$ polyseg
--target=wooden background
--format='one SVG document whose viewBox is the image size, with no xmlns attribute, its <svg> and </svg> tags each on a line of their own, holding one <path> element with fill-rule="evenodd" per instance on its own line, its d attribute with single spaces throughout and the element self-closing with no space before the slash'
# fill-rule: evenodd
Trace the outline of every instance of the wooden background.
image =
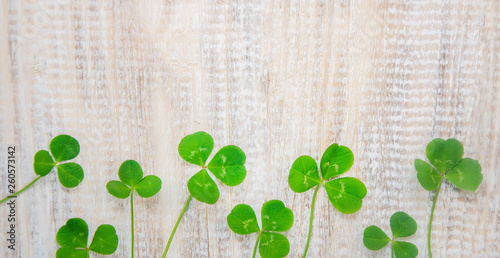
<svg viewBox="0 0 500 258">
<path fill-rule="evenodd" d="M 435 257 L 500 257 L 500 103 L 500 2 L 495 0 L 397 1 L 192 1 L 182 0 L 128 1 L 0 0 L 0 168 L 0 195 L 7 195 L 7 146 L 16 145 L 17 187 L 21 188 L 35 178 L 32 167 L 33 156 L 39 149 L 47 149 L 51 139 L 58 134 L 70 134 L 80 141 L 81 151 L 76 160 L 85 169 L 85 180 L 75 189 L 66 189 L 60 185 L 54 171 L 17 198 L 17 252 L 7 250 L 7 206 L 0 207 L 0 257 L 54 257 L 57 247 L 55 233 L 69 218 L 80 217 L 88 222 L 92 236 L 99 224 L 108 223 L 116 227 L 120 242 L 117 250 L 111 257 L 130 257 L 130 223 L 129 202 L 112 197 L 105 189 L 106 182 L 116 179 L 119 166 L 125 159 L 137 159 L 146 173 L 158 175 L 164 182 L 159 195 L 149 199 L 136 198 L 136 257 L 159 257 L 164 249 L 170 232 L 188 196 L 187 181 L 198 169 L 178 157 L 177 146 L 183 136 L 203 129 L 214 137 L 215 150 L 227 144 L 239 145 L 247 155 L 247 177 L 241 185 L 230 188 L 220 184 L 221 198 L 214 206 L 192 201 L 174 239 L 168 257 L 250 257 L 256 236 L 238 236 L 228 229 L 226 215 L 239 203 L 249 204 L 260 214 L 262 204 L 269 199 L 280 199 L 295 212 L 295 224 L 286 234 L 291 244 L 290 258 L 302 255 L 306 240 L 312 191 L 297 195 L 288 187 L 287 178 L 293 160 L 306 153 L 318 160 L 331 143 L 349 146 L 355 154 L 355 164 L 344 176 L 355 176 L 366 184 L 368 193 L 359 212 L 345 216 L 334 209 L 323 190 L 319 191 L 309 257 L 389 257 L 389 247 L 375 253 L 362 246 L 362 231 L 374 223 L 389 233 L 389 218 L 396 211 L 405 211 L 416 219 L 419 227 L 416 235 L 407 239 L 418 246 L 421 257 L 427 257 L 426 233 L 433 194 L 419 186 L 413 164 L 415 158 L 425 158 L 425 145 L 434 138 L 458 138 L 464 145 L 466 156 L 480 160 L 485 178 L 476 193 L 469 193 L 445 184 L 438 199 L 433 228 L 433 249 Z"/>
</svg>

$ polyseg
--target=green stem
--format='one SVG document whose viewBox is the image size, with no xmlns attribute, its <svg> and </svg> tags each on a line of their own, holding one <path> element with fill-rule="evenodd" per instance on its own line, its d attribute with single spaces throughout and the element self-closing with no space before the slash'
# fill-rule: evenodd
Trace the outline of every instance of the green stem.
<svg viewBox="0 0 500 258">
<path fill-rule="evenodd" d="M 253 252 L 252 258 L 255 258 L 258 244 L 259 242 L 260 236 L 261 238 L 261 233 L 259 233 L 259 234 L 256 241 Z"/>
<path fill-rule="evenodd" d="M 312 232 L 313 217 L 314 213 L 315 202 L 317 194 L 318 191 L 321 185 L 321 184 L 317 186 L 314 192 L 312 202 L 311 209 L 310 220 L 308 236 L 305 249 L 303 256 L 303 258 L 305 258 L 308 250 L 309 245 Z"/>
<path fill-rule="evenodd" d="M 134 216 L 133 203 L 133 199 L 134 191 L 132 191 L 131 194 L 131 213 L 131 257 L 133 258 L 134 256 Z"/>
<path fill-rule="evenodd" d="M 43 177 L 41 176 L 39 176 L 35 179 L 29 184 L 17 192 L 11 195 L 10 195 L 5 198 L 1 200 L 0 199 L 0 204 L 14 197 L 15 197 L 27 189 L 31 186 L 37 181 Z"/>
<path fill-rule="evenodd" d="M 391 241 L 391 258 L 394 258 L 394 237 Z"/>
<path fill-rule="evenodd" d="M 166 247 L 162 257 L 165 258 L 171 243 L 174 235 L 179 224 L 190 202 L 192 198 L 192 195 L 190 194 L 187 200 L 183 209 L 180 214 L 176 223 L 172 231 L 170 236 Z"/>
<path fill-rule="evenodd" d="M 430 219 L 428 229 L 428 248 L 429 258 L 432 258 L 431 243 L 431 234 L 433 217 L 436 203 L 442 184 L 443 180 L 441 180 L 437 188 L 436 193 L 434 197 L 432 206 L 431 211 Z"/>
</svg>

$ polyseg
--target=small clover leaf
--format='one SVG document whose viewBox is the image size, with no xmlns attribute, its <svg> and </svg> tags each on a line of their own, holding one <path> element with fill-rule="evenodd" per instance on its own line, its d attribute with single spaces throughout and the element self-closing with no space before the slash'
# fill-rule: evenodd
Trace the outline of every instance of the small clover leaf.
<svg viewBox="0 0 500 258">
<path fill-rule="evenodd" d="M 50 150 L 53 157 L 56 162 L 65 161 L 73 159 L 78 155 L 80 150 L 80 146 L 77 140 L 72 137 L 68 135 L 59 135 L 52 140 L 50 144 Z"/>
<path fill-rule="evenodd" d="M 179 144 L 178 149 L 179 155 L 186 161 L 190 163 L 195 165 L 204 166 L 206 161 L 210 154 L 213 149 L 214 144 L 213 139 L 208 133 L 200 131 L 190 135 L 184 137 Z"/>
<path fill-rule="evenodd" d="M 217 186 L 205 169 L 203 169 L 190 178 L 187 185 L 190 193 L 194 198 L 202 202 L 209 204 L 215 204 L 219 197 L 219 190 Z"/>
<path fill-rule="evenodd" d="M 462 158 L 464 151 L 463 146 L 457 139 L 450 139 L 446 140 L 438 138 L 433 140 L 427 145 L 426 152 L 427 157 L 432 166 L 426 162 L 420 159 L 415 160 L 414 165 L 417 172 L 417 179 L 424 189 L 431 191 L 436 191 L 433 202 L 429 224 L 428 239 L 428 246 L 429 256 L 432 257 L 431 244 L 431 235 L 432 221 L 436 202 L 443 182 L 445 178 L 458 188 L 469 191 L 476 191 L 483 179 L 481 172 L 481 167 L 477 160 L 466 158 Z"/>
<path fill-rule="evenodd" d="M 75 158 L 79 154 L 80 146 L 77 140 L 68 135 L 58 135 L 50 143 L 50 150 L 52 157 L 47 150 L 41 150 L 36 153 L 34 159 L 34 169 L 36 174 L 40 176 L 46 176 L 55 166 L 57 169 L 58 179 L 62 185 L 68 188 L 76 187 L 84 178 L 84 174 L 83 170 L 79 164 L 73 162 L 65 163 L 61 163 Z"/>
<path fill-rule="evenodd" d="M 125 199 L 129 197 L 132 190 L 132 189 L 122 182 L 121 181 L 113 180 L 107 183 L 106 187 L 109 193 L 114 196 L 121 199 Z"/>
<path fill-rule="evenodd" d="M 403 241 L 394 241 L 392 245 L 393 250 L 395 257 L 400 258 L 413 258 L 418 256 L 418 250 L 417 246 L 412 243 L 407 242 Z"/>
<path fill-rule="evenodd" d="M 262 208 L 261 212 L 262 220 L 262 228 L 263 230 L 283 232 L 288 230 L 292 227 L 293 223 L 293 213 L 290 208 L 286 208 L 282 201 L 276 200 L 272 200 L 265 203 Z"/>
<path fill-rule="evenodd" d="M 418 159 L 415 160 L 415 168 L 417 171 L 417 177 L 421 185 L 427 190 L 432 191 L 436 189 L 445 178 L 459 188 L 464 190 L 473 191 L 477 190 L 483 178 L 481 171 L 481 167 L 477 161 L 469 158 L 462 158 L 463 152 L 463 146 L 458 140 L 454 139 L 443 140 L 438 138 L 430 142 L 426 149 L 426 154 L 430 162 L 434 167 L 422 160 Z"/>
<path fill-rule="evenodd" d="M 321 159 L 321 174 L 324 179 L 327 180 L 344 173 L 352 167 L 354 159 L 352 151 L 348 147 L 344 146 L 340 146 L 337 144 L 331 144 L 325 151 Z"/>
<path fill-rule="evenodd" d="M 477 160 L 475 160 L 468 158 L 464 158 L 445 175 L 446 179 L 447 179 L 455 185 L 461 189 L 469 191 L 476 191 L 483 179 L 483 175 L 481 173 L 481 167 Z"/>
<path fill-rule="evenodd" d="M 169 248 L 178 225 L 182 218 L 192 198 L 194 198 L 201 202 L 209 204 L 215 204 L 218 200 L 220 195 L 218 186 L 207 171 L 208 170 L 225 185 L 230 186 L 235 186 L 241 184 L 246 176 L 246 169 L 244 165 L 246 158 L 245 154 L 239 147 L 232 145 L 224 146 L 218 151 L 207 165 L 207 161 L 214 147 L 213 139 L 208 133 L 200 131 L 184 137 L 179 143 L 178 150 L 180 157 L 189 163 L 201 166 L 201 170 L 194 175 L 188 180 L 187 187 L 190 194 L 171 233 L 162 257 L 166 257 Z M 233 219 L 237 221 L 238 216 L 235 214 Z M 238 232 L 244 232 L 243 228 Z"/>
<path fill-rule="evenodd" d="M 262 258 L 284 257 L 289 254 L 290 249 L 290 245 L 288 239 L 283 235 L 279 233 L 263 232 L 261 235 L 259 245 L 259 253 Z"/>
<path fill-rule="evenodd" d="M 417 176 L 418 180 L 424 189 L 431 191 L 435 190 L 438 186 L 442 179 L 442 175 L 438 172 L 430 165 L 426 162 L 420 159 L 416 159 L 414 164 L 417 171 Z"/>
<path fill-rule="evenodd" d="M 219 197 L 219 189 L 206 170 L 207 169 L 213 173 L 215 177 L 228 186 L 235 186 L 242 183 L 246 176 L 246 170 L 244 166 L 246 157 L 243 151 L 238 147 L 233 145 L 229 145 L 222 148 L 217 152 L 207 166 L 206 162 L 213 148 L 213 139 L 208 133 L 199 131 L 183 138 L 179 144 L 178 150 L 181 158 L 190 163 L 201 166 L 203 168 L 188 181 L 188 189 L 191 195 L 197 200 L 208 204 L 212 204 L 216 203 Z"/>
<path fill-rule="evenodd" d="M 457 164 L 461 159 L 463 155 L 463 147 L 461 143 L 455 139 L 450 139 L 446 140 L 438 138 L 430 142 L 427 146 L 426 151 L 426 155 L 430 162 L 437 170 L 443 174 L 447 172 L 451 168 Z"/>
<path fill-rule="evenodd" d="M 355 178 L 351 177 L 345 177 L 330 181 L 325 184 L 325 188 L 329 199 L 332 204 L 336 209 L 345 214 L 349 214 L 354 213 L 360 209 L 362 205 L 362 199 L 367 195 L 367 190 L 364 184 L 359 180 Z"/>
<path fill-rule="evenodd" d="M 346 172 L 352 167 L 354 159 L 352 151 L 347 146 L 340 146 L 336 143 L 329 146 L 325 151 L 321 159 L 320 164 L 321 177 L 320 177 L 316 161 L 311 156 L 301 156 L 295 160 L 290 171 L 288 179 L 289 185 L 292 190 L 297 193 L 305 192 L 312 188 L 316 187 L 314 191 L 311 208 L 311 217 L 309 231 L 305 249 L 303 257 L 307 254 L 311 236 L 314 207 L 317 193 L 320 187 L 324 186 L 330 201 L 337 210 L 345 214 L 350 214 L 359 210 L 362 205 L 362 199 L 367 195 L 367 190 L 364 184 L 360 180 L 350 177 L 339 178 L 333 179 Z"/>
<path fill-rule="evenodd" d="M 120 181 L 114 180 L 110 181 L 106 184 L 106 188 L 111 195 L 124 200 L 130 196 L 131 222 L 131 252 L 132 258 L 134 253 L 134 225 L 133 190 L 135 190 L 140 197 L 147 198 L 151 197 L 158 193 L 161 189 L 162 182 L 160 178 L 154 175 L 149 175 L 143 178 L 143 170 L 137 161 L 133 160 L 125 160 L 120 166 L 118 173 Z M 95 248 L 98 249 L 103 248 L 102 242 L 95 242 Z M 108 229 L 103 229 L 104 233 Z"/>
<path fill-rule="evenodd" d="M 69 163 L 64 163 L 57 166 L 58 178 L 62 185 L 66 187 L 71 188 L 75 187 L 82 181 L 84 177 L 84 173 L 82 168 L 79 164 L 71 162 L 67 162 Z"/>
<path fill-rule="evenodd" d="M 48 151 L 44 150 L 40 150 L 35 154 L 34 161 L 34 169 L 36 174 L 40 176 L 44 176 L 48 174 L 54 167 L 56 163 L 55 163 L 53 159 L 50 155 Z"/>
<path fill-rule="evenodd" d="M 379 227 L 373 225 L 366 228 L 363 234 L 363 244 L 369 249 L 374 251 L 379 250 L 386 246 L 390 241 L 392 244 L 392 251 L 397 258 L 413 258 L 418 256 L 418 248 L 414 244 L 407 242 L 394 240 L 395 238 L 402 237 L 407 237 L 415 234 L 417 227 L 416 221 L 406 213 L 402 212 L 396 212 L 391 216 L 390 221 L 391 230 L 394 238 L 390 239 Z"/>
<path fill-rule="evenodd" d="M 314 187 L 324 185 L 330 201 L 335 208 L 341 212 L 347 214 L 353 213 L 361 208 L 362 200 L 366 195 L 367 191 L 365 186 L 360 180 L 351 177 L 341 178 L 329 181 L 331 179 L 346 172 L 353 165 L 353 155 L 349 148 L 337 144 L 333 144 L 325 150 L 321 160 L 321 170 L 322 180 L 319 175 L 316 161 L 311 156 L 302 156 L 296 159 L 292 166 L 289 176 L 289 184 L 292 190 L 298 193 L 304 192 Z"/>
<path fill-rule="evenodd" d="M 87 223 L 83 219 L 77 218 L 71 218 L 57 232 L 56 239 L 60 247 L 56 253 L 56 258 L 77 257 L 89 257 L 89 251 L 104 255 L 108 255 L 114 253 L 118 245 L 118 237 L 113 226 L 105 224 L 99 226 L 95 233 L 91 244 L 89 248 L 87 247 L 89 231 Z"/>
<path fill-rule="evenodd" d="M 71 188 L 78 186 L 80 182 L 84 179 L 84 173 L 82 168 L 79 164 L 72 162 L 66 162 L 69 160 L 73 159 L 79 154 L 80 146 L 77 140 L 68 135 L 58 135 L 52 139 L 49 145 L 51 154 L 46 150 L 39 150 L 34 156 L 33 168 L 38 177 L 26 186 L 17 192 L 11 194 L 0 201 L 2 203 L 12 198 L 17 196 L 43 177 L 47 175 L 56 167 L 59 181 L 64 187 Z"/>
<path fill-rule="evenodd" d="M 222 148 L 217 152 L 208 165 L 208 169 L 224 184 L 228 186 L 234 186 L 238 185 L 243 182 L 246 176 L 246 170 L 244 165 L 246 158 L 244 152 L 238 147 L 233 145 L 229 145 Z"/>
<path fill-rule="evenodd" d="M 416 233 L 417 227 L 416 221 L 411 217 L 407 214 L 403 212 L 396 212 L 391 216 L 390 221 L 390 225 L 392 233 L 394 238 L 399 237 L 407 237 L 412 235 Z"/>
<path fill-rule="evenodd" d="M 379 250 L 386 246 L 391 240 L 379 227 L 373 225 L 366 228 L 363 235 L 363 241 L 365 246 L 369 249 L 374 251 Z"/>
<path fill-rule="evenodd" d="M 248 205 L 244 204 L 239 204 L 234 207 L 231 212 L 227 217 L 227 221 L 229 226 L 232 231 L 238 234 L 243 235 L 254 233 L 260 230 L 257 220 L 256 215 L 252 208 Z"/>
<path fill-rule="evenodd" d="M 289 253 L 290 245 L 287 237 L 277 232 L 283 232 L 289 230 L 293 224 L 293 213 L 288 207 L 287 209 L 281 200 L 270 200 L 263 205 L 261 213 L 262 229 L 261 231 L 259 227 L 254 210 L 249 206 L 245 204 L 240 204 L 234 207 L 231 212 L 227 217 L 228 227 L 234 232 L 241 235 L 245 235 L 258 232 L 258 235 L 253 253 L 253 257 L 255 257 L 257 245 L 259 248 L 259 253 L 262 258 L 273 257 L 284 257 Z"/>
<path fill-rule="evenodd" d="M 104 255 L 108 255 L 112 254 L 116 250 L 118 243 L 118 239 L 115 228 L 110 225 L 105 224 L 99 226 L 96 231 L 93 239 L 90 246 L 89 245 L 89 250 Z"/>
<path fill-rule="evenodd" d="M 106 187 L 109 193 L 117 198 L 124 199 L 130 196 L 131 191 L 135 189 L 138 195 L 144 198 L 148 198 L 153 196 L 160 191 L 162 183 L 161 179 L 154 175 L 149 175 L 143 178 L 143 172 L 141 167 L 137 161 L 133 160 L 127 160 L 122 163 L 119 169 L 118 173 L 120 181 L 113 180 L 107 183 Z"/>
<path fill-rule="evenodd" d="M 153 196 L 160 191 L 162 183 L 161 179 L 158 177 L 153 175 L 149 175 L 145 177 L 144 177 L 140 182 L 133 187 L 137 191 L 138 195 L 144 198 L 148 198 Z"/>
<path fill-rule="evenodd" d="M 309 156 L 301 156 L 295 160 L 290 171 L 289 177 L 288 181 L 291 188 L 294 192 L 301 193 L 306 191 L 320 184 L 321 180 L 319 176 L 317 164 L 313 158 Z"/>
</svg>

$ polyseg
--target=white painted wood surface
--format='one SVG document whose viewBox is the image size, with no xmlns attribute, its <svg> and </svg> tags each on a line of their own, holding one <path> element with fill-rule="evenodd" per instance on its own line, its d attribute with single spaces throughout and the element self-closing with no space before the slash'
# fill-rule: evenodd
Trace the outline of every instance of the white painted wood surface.
<svg viewBox="0 0 500 258">
<path fill-rule="evenodd" d="M 171 230 L 188 195 L 186 182 L 197 170 L 177 156 L 177 145 L 184 135 L 203 130 L 214 136 L 215 150 L 227 144 L 237 144 L 246 152 L 248 176 L 241 185 L 231 188 L 219 184 L 222 196 L 214 206 L 192 201 L 173 241 L 168 257 L 250 257 L 256 236 L 237 236 L 228 229 L 225 216 L 239 203 L 249 204 L 258 212 L 265 201 L 278 198 L 294 210 L 295 224 L 286 234 L 291 244 L 290 257 L 299 257 L 303 251 L 306 239 L 312 193 L 294 194 L 286 184 L 289 170 L 295 158 L 306 153 L 319 160 L 326 147 L 335 142 L 351 147 L 355 156 L 354 166 L 344 176 L 355 176 L 366 184 L 368 191 L 361 210 L 353 215 L 342 215 L 334 209 L 323 190 L 319 192 L 309 257 L 389 257 L 389 248 L 373 253 L 362 245 L 362 231 L 374 223 L 389 232 L 389 217 L 396 211 L 405 211 L 416 219 L 419 227 L 416 235 L 407 239 L 418 246 L 421 257 L 427 257 L 426 231 L 433 195 L 419 185 L 413 165 L 414 158 L 425 158 L 425 145 L 434 138 L 456 137 L 465 145 L 465 155 L 480 160 L 485 179 L 476 193 L 465 192 L 445 184 L 439 197 L 433 225 L 433 249 L 435 257 L 500 257 L 500 146 L 500 2 L 495 0 L 409 1 L 211 1 L 1 0 L 0 5 L 0 168 L 0 195 L 7 195 L 7 145 L 16 145 L 18 189 L 34 179 L 32 160 L 36 150 L 47 149 L 51 138 L 64 132 L 78 139 L 82 147 L 77 160 L 85 170 L 85 180 L 76 189 L 64 189 L 53 172 L 17 198 L 17 252 L 6 249 L 7 206 L 0 207 L 0 257 L 54 257 L 57 247 L 55 233 L 69 218 L 78 217 L 87 220 L 92 235 L 99 224 L 108 223 L 116 227 L 120 242 L 114 257 L 130 257 L 129 202 L 112 197 L 105 189 L 106 182 L 117 178 L 118 166 L 126 159 L 138 159 L 146 174 L 157 174 L 163 181 L 163 188 L 158 196 L 148 199 L 136 198 L 136 257 L 158 257 L 162 253 Z"/>
</svg>

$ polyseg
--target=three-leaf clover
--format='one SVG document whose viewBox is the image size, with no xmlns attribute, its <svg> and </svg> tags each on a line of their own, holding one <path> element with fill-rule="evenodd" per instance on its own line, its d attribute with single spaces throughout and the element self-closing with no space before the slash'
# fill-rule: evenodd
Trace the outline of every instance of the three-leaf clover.
<svg viewBox="0 0 500 258">
<path fill-rule="evenodd" d="M 417 177 L 419 182 L 423 188 L 429 191 L 436 191 L 433 201 L 430 218 L 428 236 L 428 245 L 429 257 L 432 257 L 431 246 L 431 235 L 432 221 L 436 202 L 443 182 L 446 179 L 459 188 L 465 190 L 472 191 L 476 191 L 482 181 L 483 177 L 481 173 L 481 167 L 477 160 L 466 158 L 462 158 L 463 154 L 463 146 L 457 139 L 450 139 L 446 140 L 438 138 L 433 140 L 427 145 L 426 152 L 427 157 L 432 166 L 426 162 L 420 159 L 416 159 L 414 164 L 417 172 Z"/>
<path fill-rule="evenodd" d="M 366 196 L 367 190 L 364 184 L 358 179 L 351 177 L 346 177 L 333 179 L 349 170 L 353 164 L 354 158 L 351 150 L 347 147 L 336 144 L 332 144 L 325 151 L 321 159 L 320 165 L 321 177 L 318 171 L 318 167 L 316 162 L 312 157 L 304 155 L 295 160 L 290 171 L 288 180 L 290 187 L 294 192 L 299 193 L 305 192 L 316 186 L 313 196 L 311 208 L 311 216 L 308 237 L 303 257 L 306 256 L 309 245 L 312 230 L 312 226 L 314 207 L 316 196 L 320 186 L 324 186 L 330 201 L 337 210 L 345 214 L 350 214 L 359 210 L 362 205 L 362 199 Z"/>
<path fill-rule="evenodd" d="M 238 147 L 233 145 L 229 145 L 221 148 L 214 156 L 211 161 L 207 164 L 207 160 L 214 146 L 213 138 L 208 133 L 200 131 L 187 136 L 182 139 L 178 147 L 178 151 L 181 158 L 190 163 L 201 166 L 201 170 L 189 179 L 187 186 L 190 193 L 195 199 L 208 204 L 212 204 L 216 203 L 219 197 L 219 189 L 208 173 L 207 169 L 212 172 L 214 176 L 227 186 L 236 186 L 243 182 L 246 176 L 246 170 L 244 166 L 246 157 L 243 151 Z"/>
<path fill-rule="evenodd" d="M 418 248 L 414 244 L 407 242 L 394 240 L 397 238 L 404 237 L 408 237 L 416 233 L 417 228 L 417 224 L 415 220 L 407 214 L 403 212 L 395 212 L 390 219 L 390 225 L 393 237 L 389 238 L 379 227 L 373 225 L 366 228 L 363 235 L 363 244 L 369 249 L 374 251 L 379 250 L 386 246 L 390 241 L 392 244 L 392 253 L 398 258 L 413 258 L 418 256 Z"/>
<path fill-rule="evenodd" d="M 84 177 L 84 173 L 82 168 L 79 164 L 72 162 L 67 162 L 70 160 L 76 158 L 80 150 L 80 145 L 76 139 L 68 135 L 58 135 L 52 139 L 49 146 L 50 152 L 46 150 L 41 150 L 36 153 L 34 157 L 34 170 L 38 177 L 25 187 L 18 191 L 1 200 L 0 203 L 2 203 L 9 199 L 18 195 L 27 189 L 40 179 L 48 174 L 56 167 L 59 181 L 64 187 L 71 188 L 77 187 Z"/>
<path fill-rule="evenodd" d="M 230 229 L 234 232 L 241 235 L 245 235 L 258 232 L 258 236 L 256 242 L 253 253 L 253 257 L 255 257 L 257 245 L 259 246 L 259 253 L 262 258 L 273 257 L 284 257 L 289 253 L 290 245 L 288 240 L 284 235 L 275 232 L 283 232 L 289 230 L 293 224 L 293 213 L 288 207 L 287 209 L 281 200 L 270 200 L 264 204 L 261 211 L 262 229 L 259 227 L 254 210 L 248 205 L 244 204 L 240 204 L 234 207 L 231 212 L 227 217 L 227 221 Z"/>
<path fill-rule="evenodd" d="M 87 248 L 89 231 L 87 223 L 83 219 L 77 218 L 71 218 L 58 231 L 56 237 L 57 242 L 61 247 L 57 250 L 56 255 L 57 258 L 65 258 L 69 257 L 76 258 L 85 258 L 89 257 L 89 251 L 104 255 L 108 255 L 114 253 L 117 248 L 118 242 L 118 237 L 113 226 L 105 224 L 99 226 L 96 231 L 89 247 Z"/>
<path fill-rule="evenodd" d="M 114 180 L 107 183 L 106 187 L 109 193 L 114 196 L 121 199 L 127 199 L 130 195 L 131 223 L 131 256 L 134 257 L 134 219 L 133 196 L 134 198 L 133 190 L 135 190 L 140 197 L 148 198 L 153 196 L 160 191 L 162 183 L 161 179 L 154 175 L 149 175 L 143 178 L 143 172 L 139 163 L 133 160 L 127 160 L 122 163 L 119 169 L 118 173 L 120 181 Z"/>
<path fill-rule="evenodd" d="M 246 158 L 245 154 L 239 147 L 232 145 L 228 145 L 221 148 L 214 156 L 211 161 L 207 164 L 207 160 L 213 149 L 214 145 L 213 138 L 206 132 L 201 131 L 185 136 L 179 144 L 178 151 L 181 158 L 190 163 L 196 165 L 201 166 L 201 170 L 189 179 L 187 185 L 190 194 L 185 204 L 171 233 L 163 255 L 165 258 L 177 228 L 190 202 L 193 197 L 199 201 L 209 204 L 215 204 L 219 198 L 219 191 L 218 187 L 207 171 L 211 171 L 214 176 L 227 186 L 236 186 L 243 182 L 246 176 L 246 169 L 244 165 Z"/>
<path fill-rule="evenodd" d="M 125 199 L 130 196 L 132 191 L 135 190 L 138 194 L 140 196 L 144 198 L 148 198 L 153 196 L 160 191 L 162 183 L 161 179 L 154 175 L 149 175 L 143 178 L 143 172 L 141 166 L 134 160 L 127 160 L 121 164 L 118 173 L 120 181 L 114 180 L 107 183 L 106 187 L 109 193 L 114 196 L 121 199 Z"/>
<path fill-rule="evenodd" d="M 58 135 L 50 143 L 50 152 L 45 150 L 41 150 L 36 153 L 34 157 L 34 169 L 36 174 L 40 176 L 45 176 L 55 167 L 57 167 L 57 172 L 59 180 L 64 187 L 71 188 L 75 187 L 84 179 L 84 174 L 83 170 L 79 164 L 72 162 L 66 162 L 75 158 L 79 154 L 80 146 L 76 139 L 68 135 Z"/>
</svg>

